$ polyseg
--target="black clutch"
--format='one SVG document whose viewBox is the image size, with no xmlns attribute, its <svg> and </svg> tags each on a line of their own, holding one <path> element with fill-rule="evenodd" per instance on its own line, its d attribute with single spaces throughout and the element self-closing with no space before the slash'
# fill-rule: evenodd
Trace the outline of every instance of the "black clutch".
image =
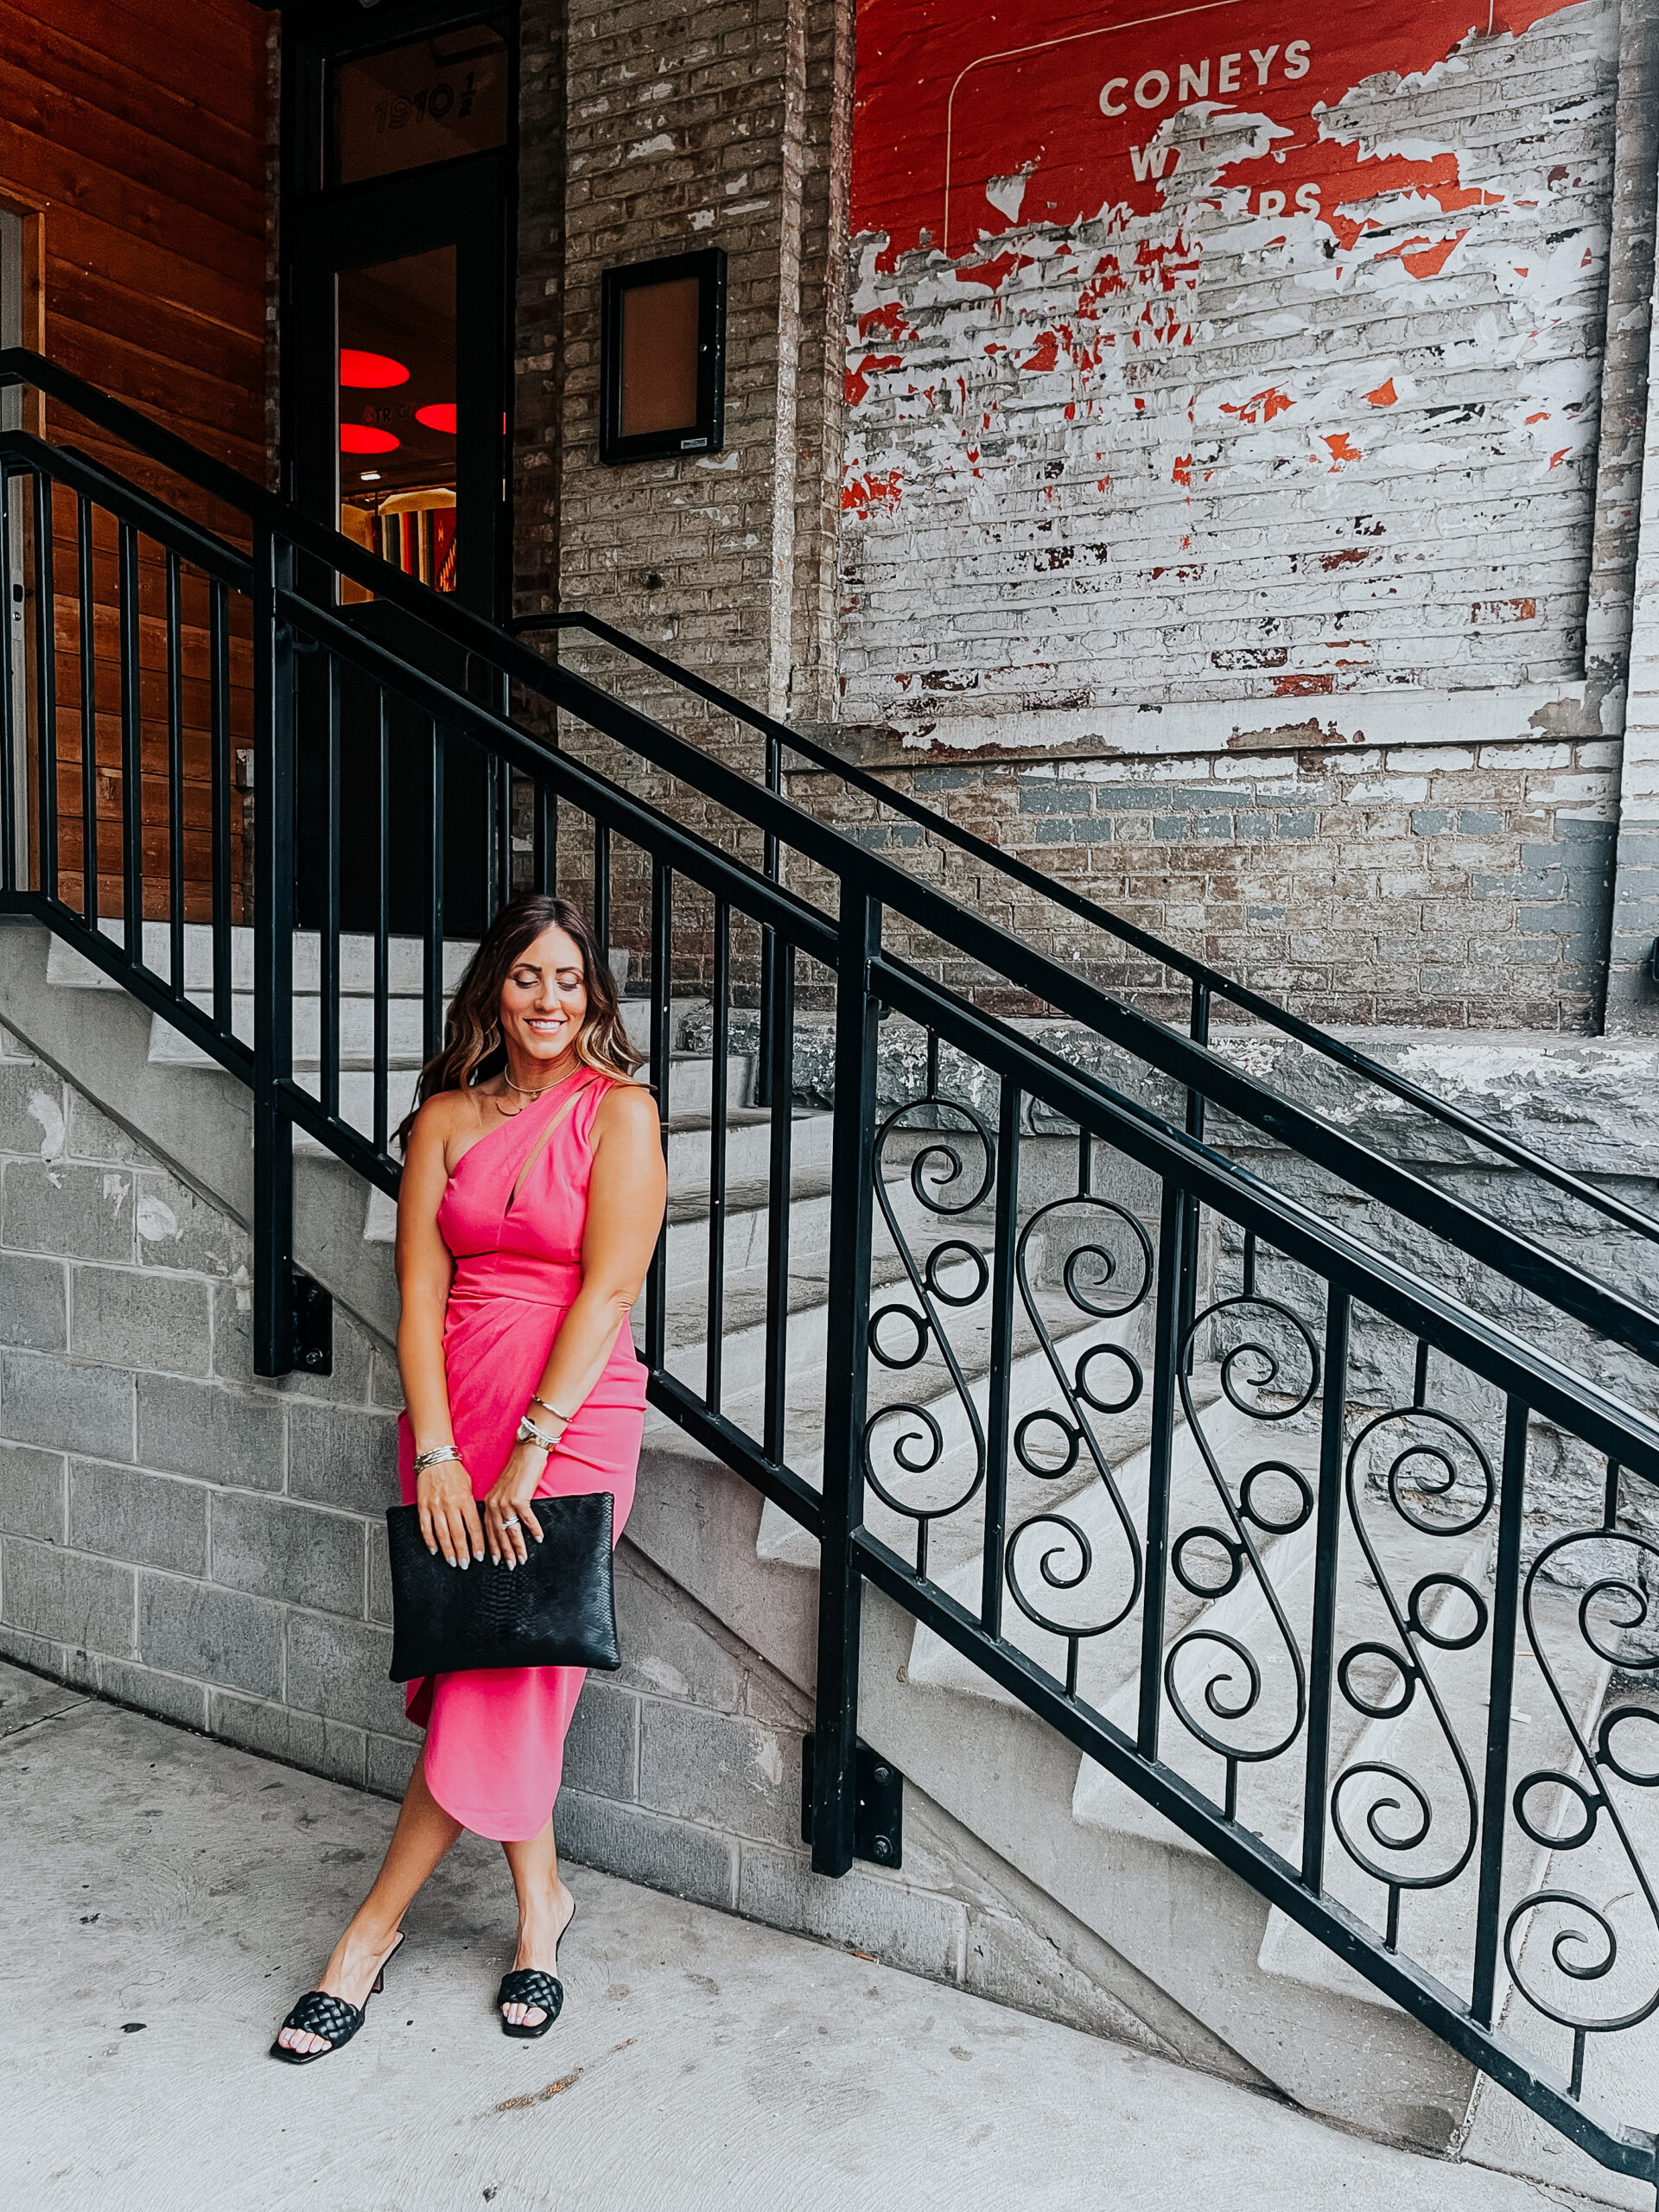
<svg viewBox="0 0 1659 2212">
<path fill-rule="evenodd" d="M 528 1560 L 512 1570 L 486 1558 L 461 1570 L 429 1550 L 420 1531 L 418 1508 L 411 1503 L 387 1509 L 394 1634 L 390 1679 L 397 1683 L 444 1672 L 556 1665 L 614 1671 L 621 1663 L 614 1617 L 612 1541 L 613 1497 L 606 1491 L 536 1497 L 532 1509 L 543 1533 L 539 1543 L 525 1531 Z"/>
</svg>

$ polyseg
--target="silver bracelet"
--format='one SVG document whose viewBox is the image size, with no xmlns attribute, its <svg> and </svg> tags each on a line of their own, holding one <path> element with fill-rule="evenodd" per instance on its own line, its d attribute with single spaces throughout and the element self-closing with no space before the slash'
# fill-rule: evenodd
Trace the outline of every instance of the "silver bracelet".
<svg viewBox="0 0 1659 2212">
<path fill-rule="evenodd" d="M 550 1452 L 556 1448 L 559 1439 L 537 1426 L 527 1413 L 521 1418 L 515 1440 L 520 1443 L 533 1443 L 543 1450 Z"/>
<path fill-rule="evenodd" d="M 416 1455 L 414 1461 L 414 1471 L 417 1476 L 430 1466 L 449 1461 L 459 1462 L 462 1457 L 459 1450 L 453 1443 L 435 1446 Z"/>
</svg>

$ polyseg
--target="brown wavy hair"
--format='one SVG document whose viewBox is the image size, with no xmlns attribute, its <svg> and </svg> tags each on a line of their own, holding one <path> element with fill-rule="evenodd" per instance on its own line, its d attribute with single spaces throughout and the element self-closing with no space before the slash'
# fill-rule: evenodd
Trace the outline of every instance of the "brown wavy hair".
<svg viewBox="0 0 1659 2212">
<path fill-rule="evenodd" d="M 404 1147 L 418 1110 L 433 1095 L 473 1086 L 505 1068 L 506 1055 L 499 1028 L 499 1002 L 505 982 L 527 948 L 549 929 L 558 927 L 576 943 L 582 956 L 588 1007 L 574 1046 L 579 1064 L 615 1078 L 628 1079 L 644 1059 L 629 1039 L 623 1021 L 615 978 L 588 918 L 575 905 L 557 896 L 524 893 L 504 906 L 491 925 L 457 987 L 446 1020 L 444 1046 L 421 1070 L 413 1107 L 396 1134 Z"/>
</svg>

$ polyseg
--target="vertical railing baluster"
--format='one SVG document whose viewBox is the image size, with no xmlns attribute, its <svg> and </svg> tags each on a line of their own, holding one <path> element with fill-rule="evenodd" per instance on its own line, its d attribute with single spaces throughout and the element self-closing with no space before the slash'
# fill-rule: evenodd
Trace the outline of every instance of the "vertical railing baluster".
<svg viewBox="0 0 1659 2212">
<path fill-rule="evenodd" d="M 1149 1442 L 1145 1576 L 1137 1735 L 1137 1751 L 1146 1760 L 1157 1758 L 1160 1734 L 1165 1605 L 1169 1557 L 1173 1448 L 1178 1391 L 1177 1371 L 1182 1351 L 1183 1250 L 1190 1208 L 1186 1192 L 1166 1179 L 1163 1184 L 1157 1272 L 1152 1421 Z"/>
<path fill-rule="evenodd" d="M 168 816 L 168 894 L 170 988 L 181 998 L 186 988 L 184 890 L 184 749 L 180 556 L 169 549 L 166 556 L 166 630 Z"/>
<path fill-rule="evenodd" d="M 981 1608 L 981 1623 L 987 1635 L 1000 1638 L 1001 1630 L 1007 1475 L 1013 1388 L 1015 1274 L 1022 1097 L 1019 1085 L 1005 1074 L 1001 1084 L 994 1238 L 989 1287 L 992 1300 L 986 1434 L 986 1475 Z"/>
<path fill-rule="evenodd" d="M 128 959 L 143 965 L 141 639 L 137 563 L 137 533 L 135 526 L 123 520 L 118 526 L 118 582 L 122 774 L 122 837 L 124 941 Z"/>
<path fill-rule="evenodd" d="M 340 1100 L 340 999 L 341 670 L 336 655 L 329 652 L 326 662 L 327 695 L 325 748 L 324 883 L 318 950 L 318 1019 L 319 1091 L 324 1111 L 333 1117 L 338 1116 Z"/>
<path fill-rule="evenodd" d="M 213 984 L 214 1027 L 222 1036 L 232 1034 L 234 988 L 232 796 L 232 782 L 230 667 L 230 618 L 228 589 L 221 582 L 209 583 L 209 692 Z"/>
<path fill-rule="evenodd" d="M 1186 1200 L 1187 1213 L 1182 1243 L 1179 1305 L 1181 1338 L 1186 1345 L 1185 1370 L 1190 1375 L 1196 1348 L 1189 1333 L 1197 1306 L 1201 1212 L 1198 1198 L 1189 1195 Z M 1194 981 L 1192 988 L 1189 1033 L 1195 1044 L 1207 1045 L 1211 1008 L 1211 995 L 1208 984 Z M 1189 1087 L 1185 1094 L 1185 1127 L 1187 1135 L 1202 1142 L 1205 1128 L 1206 1101 L 1202 1092 Z"/>
<path fill-rule="evenodd" d="M 672 872 L 668 863 L 658 856 L 652 864 L 649 1041 L 650 1076 L 657 1094 L 664 1160 L 671 1150 L 667 1122 L 671 1112 L 670 1075 L 671 1039 L 670 1001 L 672 949 Z M 661 1372 L 666 1364 L 666 1225 L 664 1222 L 647 1276 L 645 1363 L 652 1372 Z M 595 823 L 596 878 L 601 826 Z"/>
<path fill-rule="evenodd" d="M 611 855 L 609 825 L 595 818 L 594 838 L 594 883 L 592 925 L 601 952 L 608 959 L 611 926 Z"/>
<path fill-rule="evenodd" d="M 427 925 L 423 951 L 423 1060 L 430 1059 L 442 1046 L 444 1021 L 444 862 L 445 733 L 435 719 L 428 718 L 428 861 L 425 904 Z"/>
<path fill-rule="evenodd" d="M 727 1200 L 728 1091 L 730 907 L 724 899 L 715 899 L 714 908 L 714 955 L 712 981 L 712 1060 L 710 1074 L 708 1298 L 706 1327 L 706 1400 L 712 1411 L 720 1411 L 721 1390 L 721 1353 Z"/>
<path fill-rule="evenodd" d="M 556 893 L 557 887 L 557 799 L 549 784 L 537 777 L 533 785 L 532 844 L 533 888 L 543 895 Z"/>
<path fill-rule="evenodd" d="M 849 1869 L 854 1853 L 861 1576 L 853 1541 L 863 1515 L 862 1449 L 868 1395 L 868 1351 L 873 1201 L 868 1159 L 875 1120 L 879 1005 L 870 988 L 870 966 L 880 950 L 881 909 L 855 878 L 842 876 L 836 972 L 836 1061 L 826 1344 L 823 1503 L 811 1835 L 813 1867 L 821 1873 L 839 1875 Z"/>
<path fill-rule="evenodd" d="M 282 1095 L 292 1075 L 295 789 L 292 635 L 279 613 L 277 594 L 290 588 L 293 553 L 266 527 L 255 532 L 253 654 L 256 766 L 255 988 L 255 1203 L 254 1364 L 257 1374 L 277 1376 L 293 1367 L 293 1125 Z"/>
<path fill-rule="evenodd" d="M 372 1116 L 374 1148 L 383 1157 L 389 1152 L 390 907 L 391 892 L 390 707 L 385 688 L 377 685 L 376 871 L 377 893 L 373 944 Z"/>
<path fill-rule="evenodd" d="M 499 793 L 504 777 L 504 765 L 493 752 L 485 756 L 485 804 L 483 868 L 486 927 L 492 924 L 501 903 L 499 886 L 500 880 L 501 851 Z"/>
<path fill-rule="evenodd" d="M 89 930 L 98 926 L 99 862 L 97 814 L 97 720 L 94 552 L 92 503 L 85 493 L 77 493 L 77 545 L 80 709 L 83 915 Z"/>
<path fill-rule="evenodd" d="M 1487 2028 L 1493 2024 L 1497 1961 L 1501 1945 L 1502 1893 L 1505 1825 L 1509 1811 L 1508 1773 L 1520 1590 L 1520 1560 L 1524 1516 L 1529 1407 L 1513 1395 L 1507 1398 L 1491 1614 L 1491 1652 L 1479 1869 L 1471 2008 L 1473 2019 Z"/>
<path fill-rule="evenodd" d="M 12 641 L 14 625 L 12 603 L 13 537 L 11 516 L 13 474 L 0 463 L 0 588 L 5 601 L 0 611 L 0 690 L 4 698 L 0 709 L 0 887 L 10 893 L 18 882 L 16 785 L 24 761 L 24 734 L 16 726 L 16 672 Z"/>
<path fill-rule="evenodd" d="M 760 942 L 759 1033 L 755 1103 L 759 1106 L 770 1106 L 778 963 L 782 950 L 772 930 L 763 927 Z M 782 745 L 777 735 L 768 733 L 766 742 L 765 785 L 769 793 L 778 794 L 781 788 Z M 770 882 L 780 880 L 780 845 L 776 834 L 766 830 L 763 844 L 763 872 Z"/>
<path fill-rule="evenodd" d="M 33 474 L 35 610 L 35 707 L 40 774 L 38 836 L 41 888 L 54 901 L 59 898 L 59 865 L 55 596 L 54 573 L 55 512 L 50 482 L 38 471 Z"/>
<path fill-rule="evenodd" d="M 765 1455 L 776 1465 L 785 1463 L 787 1450 L 787 1375 L 791 1166 L 793 1122 L 793 1043 L 796 950 L 792 943 L 778 937 L 776 944 L 772 1018 L 769 1039 L 768 1104 L 771 1114 L 767 1228 L 767 1290 L 764 1430 Z"/>
<path fill-rule="evenodd" d="M 1322 1890 L 1326 1827 L 1326 1789 L 1331 1728 L 1338 1573 L 1346 1432 L 1345 1419 L 1351 1309 L 1348 1293 L 1329 1285 L 1323 1372 L 1324 1393 L 1315 1540 L 1314 1580 L 1308 1674 L 1309 1700 L 1303 1817 L 1302 1880 L 1315 1895 Z"/>
</svg>

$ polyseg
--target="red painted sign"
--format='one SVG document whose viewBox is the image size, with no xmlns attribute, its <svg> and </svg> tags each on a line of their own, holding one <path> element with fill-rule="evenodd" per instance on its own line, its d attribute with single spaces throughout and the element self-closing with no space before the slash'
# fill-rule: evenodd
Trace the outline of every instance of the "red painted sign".
<svg viewBox="0 0 1659 2212">
<path fill-rule="evenodd" d="M 855 232 L 887 234 L 880 267 L 920 245 L 994 267 L 1000 233 L 1033 224 L 1065 228 L 1109 212 L 1141 216 L 1242 188 L 1253 215 L 1316 214 L 1347 245 L 1368 225 L 1348 211 L 1388 191 L 1421 190 L 1448 213 L 1487 197 L 1461 179 L 1455 153 L 1417 146 L 1372 151 L 1330 111 L 1364 81 L 1384 74 L 1409 78 L 1450 64 L 1467 41 L 1510 40 L 1572 0 L 1373 0 L 1342 10 L 1312 0 L 1215 0 L 1153 10 L 1138 0 L 1084 8 L 1059 0 L 944 10 L 927 0 L 859 0 L 852 216 Z"/>
</svg>

